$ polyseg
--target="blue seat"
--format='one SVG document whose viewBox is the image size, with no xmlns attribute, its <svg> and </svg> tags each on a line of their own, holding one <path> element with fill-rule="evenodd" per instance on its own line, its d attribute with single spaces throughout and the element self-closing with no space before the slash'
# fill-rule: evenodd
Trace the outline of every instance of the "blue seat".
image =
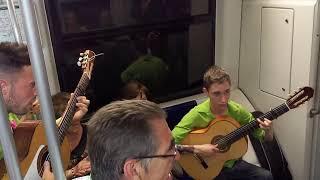
<svg viewBox="0 0 320 180">
<path fill-rule="evenodd" d="M 197 102 L 194 100 L 186 102 L 183 103 L 168 107 L 163 108 L 167 113 L 167 121 L 168 125 L 171 130 L 178 124 L 185 114 L 187 114 L 191 109 L 197 105 Z"/>
</svg>

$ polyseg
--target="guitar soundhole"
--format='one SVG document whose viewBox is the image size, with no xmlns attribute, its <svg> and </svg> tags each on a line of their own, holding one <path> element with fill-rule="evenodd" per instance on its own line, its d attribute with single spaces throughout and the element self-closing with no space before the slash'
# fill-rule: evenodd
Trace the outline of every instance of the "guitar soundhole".
<svg viewBox="0 0 320 180">
<path fill-rule="evenodd" d="M 222 142 L 217 142 L 219 141 L 223 138 L 225 137 L 223 135 L 219 135 L 212 138 L 214 139 L 211 140 L 211 144 L 216 145 L 214 144 L 218 144 L 218 147 L 220 151 L 220 153 L 224 153 L 228 151 L 230 149 L 230 145 L 226 144 Z"/>
<path fill-rule="evenodd" d="M 43 165 L 46 160 L 48 160 L 45 158 L 47 158 L 49 153 L 48 151 L 48 147 L 46 146 L 43 148 L 42 148 L 39 154 L 37 164 L 37 170 L 40 177 L 42 177 L 43 171 Z"/>
</svg>

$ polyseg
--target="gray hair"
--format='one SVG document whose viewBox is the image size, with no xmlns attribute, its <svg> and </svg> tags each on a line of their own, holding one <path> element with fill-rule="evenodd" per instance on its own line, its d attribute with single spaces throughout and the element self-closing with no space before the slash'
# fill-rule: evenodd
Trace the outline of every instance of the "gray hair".
<svg viewBox="0 0 320 180">
<path fill-rule="evenodd" d="M 156 104 L 152 102 L 144 100 L 125 100 L 123 101 L 117 101 L 103 107 L 95 113 L 88 123 L 88 148 L 92 169 L 91 177 L 95 180 L 106 179 L 120 179 L 123 173 L 123 167 L 126 160 L 138 156 L 143 156 L 152 155 L 158 150 L 158 141 L 152 132 L 151 121 L 161 118 L 166 119 L 166 113 Z M 147 171 L 148 164 L 148 160 L 141 160 L 142 165 Z"/>
</svg>

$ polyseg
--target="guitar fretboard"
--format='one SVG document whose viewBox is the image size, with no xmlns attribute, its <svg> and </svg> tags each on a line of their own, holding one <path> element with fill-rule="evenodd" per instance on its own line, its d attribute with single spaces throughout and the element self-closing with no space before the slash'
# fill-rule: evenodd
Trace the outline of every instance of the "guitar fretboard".
<svg viewBox="0 0 320 180">
<path fill-rule="evenodd" d="M 251 132 L 258 128 L 259 128 L 259 123 L 256 118 L 255 120 L 254 120 L 247 124 L 242 126 L 234 131 L 228 134 L 222 138 L 217 142 L 218 146 L 220 149 L 230 145 L 240 139 L 247 135 Z M 262 122 L 264 118 L 266 118 L 270 120 L 274 120 L 275 119 L 281 115 L 289 111 L 290 109 L 285 102 L 279 106 L 273 109 L 259 117 L 260 120 L 261 118 Z"/>
<path fill-rule="evenodd" d="M 58 129 L 58 133 L 60 145 L 63 142 L 65 135 L 68 129 L 71 125 L 73 117 L 75 113 L 77 100 L 77 97 L 84 95 L 86 89 L 89 83 L 89 78 L 86 73 L 83 73 L 81 78 L 77 86 L 71 99 L 70 98 L 70 102 L 68 105 L 66 109 L 66 111 L 62 118 L 62 122 Z"/>
</svg>

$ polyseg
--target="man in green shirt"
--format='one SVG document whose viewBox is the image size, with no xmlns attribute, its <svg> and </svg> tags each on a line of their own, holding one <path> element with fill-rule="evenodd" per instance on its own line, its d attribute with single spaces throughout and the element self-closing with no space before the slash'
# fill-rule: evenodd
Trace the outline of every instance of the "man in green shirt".
<svg viewBox="0 0 320 180">
<path fill-rule="evenodd" d="M 194 128 L 205 128 L 218 117 L 224 115 L 229 115 L 242 125 L 246 124 L 253 120 L 253 116 L 240 105 L 233 101 L 229 100 L 231 83 L 230 76 L 223 70 L 217 66 L 213 66 L 208 69 L 204 75 L 203 80 L 204 85 L 203 92 L 207 95 L 208 99 L 195 107 L 186 114 L 173 130 L 172 133 L 176 143 L 179 144 Z M 272 179 L 272 174 L 267 170 L 238 159 L 239 160 L 230 160 L 225 163 L 224 167 L 220 173 L 215 179 L 244 179 L 248 180 L 253 179 L 255 180 L 260 179 Z M 273 138 L 272 122 L 265 118 L 264 121 L 259 120 L 260 128 L 254 131 L 253 135 L 257 138 L 267 140 L 272 140 Z M 219 152 L 217 145 L 207 144 L 201 145 L 193 145 L 194 152 L 206 156 L 216 156 Z"/>
</svg>

